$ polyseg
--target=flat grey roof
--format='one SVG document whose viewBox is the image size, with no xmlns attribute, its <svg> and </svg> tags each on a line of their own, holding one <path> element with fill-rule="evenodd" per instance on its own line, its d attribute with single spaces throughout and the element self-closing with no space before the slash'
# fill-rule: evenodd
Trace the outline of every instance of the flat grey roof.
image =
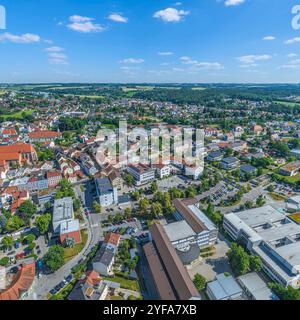
<svg viewBox="0 0 300 320">
<path fill-rule="evenodd" d="M 80 224 L 78 219 L 74 219 L 76 220 L 64 221 L 62 222 L 60 226 L 60 234 L 64 234 L 73 232 L 81 230 L 80 229 Z"/>
<path fill-rule="evenodd" d="M 293 266 L 296 266 L 299 271 L 300 267 L 300 242 L 296 242 L 278 248 L 276 249 L 277 253 L 281 256 Z"/>
<path fill-rule="evenodd" d="M 233 296 L 242 295 L 243 291 L 242 289 L 236 281 L 232 276 L 225 276 L 224 274 L 220 274 L 216 276 L 216 280 L 212 282 L 208 283 L 208 286 L 218 301 L 219 300 L 229 298 Z"/>
<path fill-rule="evenodd" d="M 224 163 L 231 164 L 238 162 L 240 162 L 238 161 L 240 160 L 235 157 L 226 157 L 228 158 L 223 158 L 222 162 Z"/>
<path fill-rule="evenodd" d="M 248 225 L 252 227 L 258 226 L 264 224 L 268 222 L 270 223 L 284 219 L 285 219 L 285 215 L 284 215 L 269 205 L 267 205 L 262 207 L 243 211 L 241 212 L 236 213 L 237 216 Z"/>
<path fill-rule="evenodd" d="M 290 223 L 283 224 L 279 226 L 270 228 L 271 229 L 266 229 L 262 231 L 258 231 L 258 234 L 265 240 L 269 242 L 270 242 L 289 236 L 300 234 L 300 226 L 293 222 L 288 222 Z"/>
<path fill-rule="evenodd" d="M 256 300 L 278 300 L 278 297 L 269 289 L 267 285 L 257 273 L 253 272 L 239 277 L 238 280 L 242 286 L 243 287 L 245 287 Z"/>
<path fill-rule="evenodd" d="M 73 205 L 73 201 L 71 197 L 68 197 L 64 198 L 55 200 L 54 204 L 53 215 L 53 222 L 57 222 L 65 220 L 70 220 L 74 218 Z"/>
<path fill-rule="evenodd" d="M 183 221 L 180 221 L 168 224 L 163 226 L 171 242 L 172 242 L 176 241 L 195 236 L 196 234 L 193 230 L 185 220 L 181 220 Z"/>
</svg>

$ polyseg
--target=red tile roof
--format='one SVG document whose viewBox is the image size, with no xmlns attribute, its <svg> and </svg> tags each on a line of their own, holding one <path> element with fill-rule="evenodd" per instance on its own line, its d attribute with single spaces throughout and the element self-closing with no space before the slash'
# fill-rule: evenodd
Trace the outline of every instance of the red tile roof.
<svg viewBox="0 0 300 320">
<path fill-rule="evenodd" d="M 17 153 L 26 154 L 35 152 L 35 151 L 34 147 L 30 144 L 20 143 L 16 143 L 18 144 L 14 144 L 6 146 L 0 146 L 0 154 L 7 153 Z"/>
<path fill-rule="evenodd" d="M 89 271 L 87 274 L 86 282 L 88 282 L 91 286 L 95 286 L 99 285 L 102 279 L 98 272 L 97 272 L 93 270 L 94 271 Z"/>
<path fill-rule="evenodd" d="M 22 294 L 29 290 L 31 286 L 33 283 L 35 276 L 35 263 L 34 261 L 29 263 L 25 263 L 21 266 L 19 271 L 16 276 L 15 280 L 12 285 L 5 290 L 1 292 L 0 293 L 0 300 L 18 300 L 20 299 Z"/>
<path fill-rule="evenodd" d="M 107 235 L 106 236 L 104 242 L 107 243 L 108 243 L 118 246 L 121 236 L 120 234 L 110 233 Z"/>
<path fill-rule="evenodd" d="M 59 132 L 51 131 L 37 131 L 29 133 L 29 138 L 31 139 L 48 138 L 55 138 L 60 136 L 61 134 Z"/>
</svg>

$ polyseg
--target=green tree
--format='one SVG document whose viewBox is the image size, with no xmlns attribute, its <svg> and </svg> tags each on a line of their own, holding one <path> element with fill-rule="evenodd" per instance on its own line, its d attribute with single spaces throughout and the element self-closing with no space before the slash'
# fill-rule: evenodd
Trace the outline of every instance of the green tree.
<svg viewBox="0 0 300 320">
<path fill-rule="evenodd" d="M 244 250 L 242 246 L 238 245 L 237 243 L 233 243 L 231 247 L 231 248 L 227 254 L 230 263 L 233 269 L 238 275 L 242 275 L 247 273 L 250 269 L 250 258 L 246 251 Z"/>
<path fill-rule="evenodd" d="M 162 203 L 157 202 L 153 202 L 152 207 L 151 205 L 151 210 L 152 214 L 156 217 L 158 217 L 163 214 L 163 208 L 161 204 Z"/>
<path fill-rule="evenodd" d="M 37 208 L 35 204 L 29 200 L 26 200 L 26 201 L 22 203 L 18 210 L 20 217 L 22 217 L 25 221 L 29 222 L 30 219 L 36 214 L 37 210 Z"/>
<path fill-rule="evenodd" d="M 4 236 L 1 242 L 1 244 L 3 248 L 6 252 L 6 250 L 11 250 L 11 248 L 12 248 L 14 244 L 14 240 L 13 237 L 9 236 Z"/>
<path fill-rule="evenodd" d="M 55 245 L 51 247 L 50 248 L 44 259 L 45 263 L 50 269 L 53 272 L 57 271 L 58 269 L 64 265 L 64 249 L 59 245 Z"/>
<path fill-rule="evenodd" d="M 143 198 L 142 200 L 141 198 L 139 205 L 140 209 L 143 214 L 147 213 L 148 207 L 149 206 L 149 202 L 147 198 Z"/>
<path fill-rule="evenodd" d="M 206 286 L 206 282 L 207 282 L 205 278 L 205 277 L 198 273 L 196 273 L 194 277 L 194 280 L 193 281 L 195 285 L 198 290 L 199 291 L 200 291 L 204 290 Z"/>
<path fill-rule="evenodd" d="M 18 230 L 25 226 L 25 221 L 23 219 L 16 215 L 15 215 L 10 218 L 9 218 L 5 227 L 5 229 L 9 232 L 17 231 Z"/>
<path fill-rule="evenodd" d="M 133 186 L 134 182 L 134 178 L 131 174 L 127 174 L 125 177 L 125 181 L 126 183 L 129 187 Z"/>
<path fill-rule="evenodd" d="M 154 194 L 155 193 L 158 191 L 158 185 L 156 181 L 153 181 L 151 184 L 151 190 Z"/>
<path fill-rule="evenodd" d="M 262 207 L 265 203 L 264 197 L 261 195 L 257 198 L 256 203 L 256 204 L 258 207 Z"/>
<path fill-rule="evenodd" d="M 2 257 L 4 258 L 0 259 L 0 266 L 7 267 L 8 266 L 10 261 L 9 257 Z"/>
<path fill-rule="evenodd" d="M 130 208 L 126 208 L 124 211 L 124 216 L 127 220 L 128 219 L 132 216 L 132 210 Z"/>
<path fill-rule="evenodd" d="M 262 270 L 263 264 L 261 258 L 258 256 L 250 256 L 250 268 L 252 271 L 259 272 Z"/>
<path fill-rule="evenodd" d="M 52 219 L 51 214 L 48 213 L 41 216 L 38 216 L 35 221 L 35 223 L 38 228 L 40 233 L 43 235 L 47 233 L 49 229 L 51 220 Z"/>
<path fill-rule="evenodd" d="M 274 291 L 274 292 L 280 299 L 281 300 L 300 300 L 300 290 L 298 289 L 296 289 L 290 286 L 286 287 L 278 283 L 269 283 L 269 285 L 270 289 Z"/>
<path fill-rule="evenodd" d="M 102 208 L 100 204 L 96 201 L 94 201 L 93 204 L 93 208 L 95 211 L 95 212 L 100 214 L 102 212 Z"/>
</svg>

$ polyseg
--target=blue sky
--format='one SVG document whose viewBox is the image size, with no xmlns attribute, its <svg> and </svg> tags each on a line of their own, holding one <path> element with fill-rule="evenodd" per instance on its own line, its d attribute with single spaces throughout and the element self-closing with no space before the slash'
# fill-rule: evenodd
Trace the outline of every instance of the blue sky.
<svg viewBox="0 0 300 320">
<path fill-rule="evenodd" d="M 293 16 L 291 10 L 294 5 L 300 4 L 300 0 L 189 0 L 183 1 L 143 0 L 0 0 L 0 4 L 6 8 L 7 30 L 0 30 L 0 82 L 159 82 L 300 82 L 300 30 L 293 30 L 291 23 Z"/>
</svg>

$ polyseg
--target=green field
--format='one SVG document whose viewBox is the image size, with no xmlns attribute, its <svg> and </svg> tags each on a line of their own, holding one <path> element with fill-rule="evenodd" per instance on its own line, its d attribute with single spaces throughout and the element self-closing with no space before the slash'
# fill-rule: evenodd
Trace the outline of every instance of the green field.
<svg viewBox="0 0 300 320">
<path fill-rule="evenodd" d="M 76 245 L 72 248 L 64 248 L 64 258 L 66 264 L 70 260 L 77 255 L 82 251 L 84 247 L 87 242 L 88 238 L 88 235 L 86 231 L 85 230 L 81 230 L 82 243 Z"/>
<path fill-rule="evenodd" d="M 296 184 L 299 180 L 300 182 L 300 174 L 298 174 L 294 176 L 290 177 L 281 175 L 279 174 L 275 174 L 275 177 L 280 180 L 290 184 Z"/>
<path fill-rule="evenodd" d="M 276 101 L 272 101 L 275 103 L 287 106 L 289 107 L 300 106 L 300 103 L 294 102 L 278 101 L 274 100 Z"/>
<path fill-rule="evenodd" d="M 33 114 L 35 110 L 27 110 L 25 111 L 21 111 L 14 113 L 10 114 L 2 115 L 0 117 L 5 120 L 9 118 L 13 118 L 19 120 L 23 119 L 23 113 L 25 113 L 27 115 L 31 115 Z"/>
</svg>

